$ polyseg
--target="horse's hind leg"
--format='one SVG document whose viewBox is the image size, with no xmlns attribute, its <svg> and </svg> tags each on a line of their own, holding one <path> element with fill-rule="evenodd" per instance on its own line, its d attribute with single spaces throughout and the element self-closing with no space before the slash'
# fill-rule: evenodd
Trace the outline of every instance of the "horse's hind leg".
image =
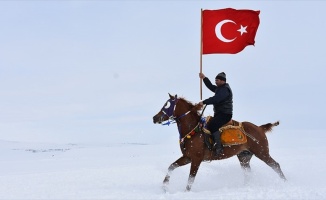
<svg viewBox="0 0 326 200">
<path fill-rule="evenodd" d="M 256 156 L 263 161 L 275 171 L 280 177 L 281 178 L 284 180 L 286 180 L 286 179 L 280 167 L 279 163 L 278 163 L 268 154 L 265 155 L 260 154 L 256 155 Z"/>
<path fill-rule="evenodd" d="M 240 162 L 240 164 L 242 168 L 245 172 L 249 172 L 251 171 L 250 164 L 250 159 L 251 159 L 253 154 L 249 151 L 245 150 L 246 151 L 243 151 L 237 155 L 238 158 Z"/>
<path fill-rule="evenodd" d="M 279 163 L 276 162 L 273 158 L 269 156 L 269 158 L 266 163 L 267 164 L 277 173 L 278 173 L 278 174 L 280 177 L 281 178 L 284 180 L 286 180 L 285 176 L 282 171 L 280 167 Z"/>
<path fill-rule="evenodd" d="M 248 184 L 249 180 L 249 176 L 248 176 L 250 171 L 251 171 L 250 165 L 250 161 L 252 157 L 253 153 L 249 152 L 251 151 L 244 150 L 246 151 L 243 151 L 237 155 L 238 158 L 240 162 L 240 164 L 243 170 L 244 174 L 244 184 Z"/>
<path fill-rule="evenodd" d="M 166 175 L 164 180 L 163 183 L 164 185 L 168 185 L 170 178 L 170 176 L 173 170 L 176 168 L 190 163 L 192 161 L 187 157 L 183 156 L 181 157 L 169 166 L 167 175 Z"/>
</svg>

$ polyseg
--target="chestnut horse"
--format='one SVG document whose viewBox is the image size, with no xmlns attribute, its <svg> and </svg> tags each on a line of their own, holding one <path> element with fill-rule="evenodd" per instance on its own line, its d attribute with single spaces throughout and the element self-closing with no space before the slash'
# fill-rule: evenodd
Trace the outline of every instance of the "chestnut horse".
<svg viewBox="0 0 326 200">
<path fill-rule="evenodd" d="M 249 122 L 242 122 L 243 130 L 251 137 L 247 137 L 247 142 L 239 145 L 224 146 L 223 150 L 223 154 L 215 155 L 206 145 L 204 141 L 204 133 L 201 129 L 195 134 L 190 137 L 186 137 L 199 126 L 201 119 L 201 114 L 198 112 L 203 108 L 198 105 L 194 105 L 183 98 L 177 98 L 177 95 L 173 96 L 169 94 L 170 98 L 166 102 L 163 107 L 153 118 L 154 123 L 162 124 L 163 122 L 168 121 L 168 122 L 164 124 L 169 124 L 176 121 L 180 136 L 180 147 L 182 152 L 182 156 L 170 165 L 168 169 L 168 172 L 163 182 L 163 189 L 167 186 L 169 182 L 171 172 L 176 168 L 191 163 L 191 166 L 186 191 L 190 191 L 201 162 L 205 161 L 218 160 L 229 158 L 235 155 L 238 157 L 241 167 L 245 172 L 250 171 L 250 160 L 253 154 L 269 166 L 284 180 L 286 179 L 278 163 L 270 156 L 267 138 L 265 134 L 267 131 L 271 131 L 273 126 L 277 126 L 278 122 L 273 124 L 269 123 L 261 126 L 257 126 Z"/>
</svg>

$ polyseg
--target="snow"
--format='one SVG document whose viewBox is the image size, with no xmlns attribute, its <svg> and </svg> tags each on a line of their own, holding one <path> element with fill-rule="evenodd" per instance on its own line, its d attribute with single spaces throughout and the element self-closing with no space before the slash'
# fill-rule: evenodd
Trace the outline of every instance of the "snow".
<svg viewBox="0 0 326 200">
<path fill-rule="evenodd" d="M 251 161 L 252 171 L 249 175 L 246 185 L 243 173 L 236 157 L 225 160 L 202 163 L 190 193 L 185 191 L 189 170 L 189 165 L 175 169 L 172 174 L 166 193 L 162 189 L 162 182 L 170 164 L 181 156 L 178 144 L 178 135 L 168 134 L 166 140 L 150 143 L 143 143 L 137 142 L 90 144 L 58 144 L 0 141 L 0 199 L 326 199 L 326 181 L 324 153 L 326 149 L 324 142 L 326 138 L 323 131 L 297 131 L 279 130 L 277 126 L 273 132 L 268 134 L 271 155 L 279 163 L 288 181 L 282 181 L 275 172 L 264 163 L 255 157 Z M 174 133 L 174 127 L 160 127 Z"/>
</svg>

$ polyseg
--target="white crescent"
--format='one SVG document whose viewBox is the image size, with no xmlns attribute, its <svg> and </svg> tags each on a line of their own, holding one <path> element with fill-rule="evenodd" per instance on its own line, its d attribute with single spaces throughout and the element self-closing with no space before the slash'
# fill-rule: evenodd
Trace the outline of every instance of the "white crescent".
<svg viewBox="0 0 326 200">
<path fill-rule="evenodd" d="M 234 21 L 226 19 L 227 20 L 223 20 L 216 25 L 215 29 L 215 33 L 218 39 L 222 41 L 228 43 L 226 42 L 231 42 L 235 40 L 236 38 L 236 37 L 232 39 L 227 39 L 222 35 L 221 30 L 222 26 L 226 23 L 232 23 L 237 24 Z"/>
<path fill-rule="evenodd" d="M 168 100 L 164 108 L 167 109 L 171 106 L 171 104 Z"/>
</svg>

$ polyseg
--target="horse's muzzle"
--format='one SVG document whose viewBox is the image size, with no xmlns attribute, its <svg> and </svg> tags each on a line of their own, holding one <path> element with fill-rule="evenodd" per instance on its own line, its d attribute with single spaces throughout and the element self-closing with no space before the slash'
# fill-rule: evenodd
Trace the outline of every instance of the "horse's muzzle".
<svg viewBox="0 0 326 200">
<path fill-rule="evenodd" d="M 160 114 L 158 114 L 154 116 L 153 119 L 153 123 L 156 124 L 161 124 L 164 120 L 165 122 L 164 117 L 164 116 Z"/>
</svg>

